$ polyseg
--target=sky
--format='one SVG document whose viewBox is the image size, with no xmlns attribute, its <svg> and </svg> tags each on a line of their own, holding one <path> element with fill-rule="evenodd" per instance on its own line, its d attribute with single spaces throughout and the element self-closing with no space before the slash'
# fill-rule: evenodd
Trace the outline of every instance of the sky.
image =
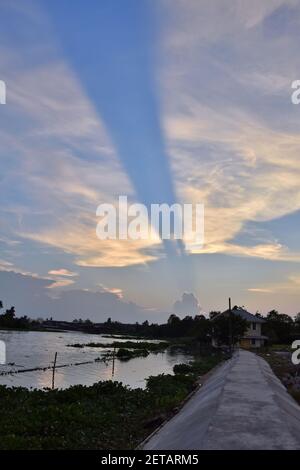
<svg viewBox="0 0 300 470">
<path fill-rule="evenodd" d="M 0 79 L 6 82 L 7 102 L 0 107 L 0 297 L 6 306 L 15 305 L 17 313 L 37 317 L 52 316 L 59 319 L 86 318 L 101 322 L 109 316 L 120 321 L 164 321 L 173 310 L 182 315 L 226 309 L 229 296 L 233 303 L 264 314 L 273 308 L 292 315 L 300 311 L 300 184 L 300 107 L 291 103 L 292 82 L 300 78 L 300 2 L 296 0 L 206 0 L 97 0 L 69 2 L 65 0 L 0 0 Z M 116 204 L 119 195 L 127 195 L 131 203 L 203 203 L 205 208 L 205 238 L 203 247 L 185 243 L 181 249 L 156 237 L 148 240 L 99 240 L 96 236 L 96 207 L 102 203 Z"/>
</svg>

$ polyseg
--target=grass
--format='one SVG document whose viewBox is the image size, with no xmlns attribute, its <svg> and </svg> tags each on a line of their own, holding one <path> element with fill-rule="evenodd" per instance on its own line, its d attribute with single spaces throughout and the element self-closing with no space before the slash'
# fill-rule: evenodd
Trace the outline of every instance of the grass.
<svg viewBox="0 0 300 470">
<path fill-rule="evenodd" d="M 187 364 L 178 364 L 173 367 L 174 374 L 192 375 L 197 376 L 206 374 L 208 372 L 220 362 L 220 355 L 213 355 L 203 358 L 199 358 L 193 361 L 191 361 Z M 224 356 L 223 359 L 227 359 Z"/>
<path fill-rule="evenodd" d="M 209 357 L 202 360 L 193 370 L 183 374 L 152 376 L 148 378 L 146 389 L 132 389 L 117 382 L 107 381 L 97 383 L 90 387 L 78 385 L 65 390 L 29 390 L 22 388 L 8 388 L 0 385 L 0 408 L 5 411 L 0 414 L 0 449 L 133 449 L 161 423 L 171 415 L 189 393 L 196 387 L 199 370 L 208 370 L 222 358 L 216 357 L 212 359 Z"/>
<path fill-rule="evenodd" d="M 294 365 L 291 360 L 291 356 L 287 355 L 277 354 L 276 351 L 282 352 L 284 351 L 288 352 L 289 350 L 292 351 L 289 346 L 283 345 L 271 345 L 273 346 L 265 349 L 257 353 L 266 360 L 269 364 L 275 374 L 283 383 L 286 387 L 289 393 L 293 396 L 296 401 L 300 404 L 300 391 L 296 390 L 291 386 L 286 386 L 285 380 L 288 375 L 292 376 L 299 375 L 299 366 Z"/>
<path fill-rule="evenodd" d="M 268 351 L 268 350 L 270 351 L 287 352 L 291 352 L 293 351 L 290 344 L 274 344 L 269 346 L 265 349 Z"/>
</svg>

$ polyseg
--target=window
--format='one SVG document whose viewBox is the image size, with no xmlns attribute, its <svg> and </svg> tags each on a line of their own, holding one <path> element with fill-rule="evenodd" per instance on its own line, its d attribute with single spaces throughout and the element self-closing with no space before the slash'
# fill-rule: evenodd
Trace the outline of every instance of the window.
<svg viewBox="0 0 300 470">
<path fill-rule="evenodd" d="M 256 344 L 256 340 L 255 339 L 251 339 L 251 344 L 254 345 Z"/>
<path fill-rule="evenodd" d="M 255 330 L 256 330 L 256 324 L 254 321 L 252 324 L 252 329 Z"/>
</svg>

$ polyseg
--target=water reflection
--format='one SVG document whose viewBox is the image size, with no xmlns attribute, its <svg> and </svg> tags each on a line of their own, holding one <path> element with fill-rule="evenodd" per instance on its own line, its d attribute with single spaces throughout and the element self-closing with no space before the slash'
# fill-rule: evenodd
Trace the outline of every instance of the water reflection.
<svg viewBox="0 0 300 470">
<path fill-rule="evenodd" d="M 150 354 L 146 357 L 135 358 L 128 361 L 120 361 L 117 357 L 113 365 L 112 361 L 107 363 L 95 360 L 107 352 L 106 348 L 77 348 L 67 347 L 67 344 L 96 342 L 109 343 L 114 341 L 110 338 L 106 338 L 101 335 L 89 335 L 84 333 L 64 332 L 10 332 L 0 330 L 0 340 L 6 341 L 7 349 L 7 365 L 0 365 L 0 371 L 10 371 L 38 367 L 48 367 L 53 364 L 54 354 L 58 351 L 57 366 L 87 361 L 91 363 L 57 368 L 55 374 L 55 387 L 64 388 L 78 384 L 91 385 L 100 380 L 114 380 L 133 387 L 145 387 L 145 379 L 151 375 L 165 374 L 172 373 L 173 366 L 177 363 L 190 361 L 191 357 L 180 351 L 172 350 L 164 353 Z M 39 370 L 9 375 L 0 376 L 0 384 L 11 386 L 21 386 L 29 388 L 50 388 L 52 381 L 52 369 Z"/>
</svg>

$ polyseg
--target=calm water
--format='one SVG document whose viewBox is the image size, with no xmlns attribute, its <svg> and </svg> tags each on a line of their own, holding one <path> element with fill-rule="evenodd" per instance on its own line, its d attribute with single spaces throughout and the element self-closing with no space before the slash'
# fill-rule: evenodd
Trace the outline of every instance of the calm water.
<svg viewBox="0 0 300 470">
<path fill-rule="evenodd" d="M 0 331 L 0 339 L 6 343 L 6 365 L 0 364 L 0 371 L 11 371 L 39 367 L 46 367 L 53 364 L 54 354 L 58 351 L 57 365 L 79 363 L 77 362 L 93 361 L 97 358 L 101 357 L 109 350 L 105 348 L 77 348 L 67 347 L 67 344 L 96 342 L 111 343 L 114 339 L 106 338 L 101 335 L 93 335 L 76 332 L 28 332 Z M 152 354 L 145 358 L 135 358 L 126 362 L 115 359 L 114 375 L 112 378 L 112 360 L 107 364 L 100 362 L 94 362 L 90 364 L 76 365 L 57 369 L 55 375 L 55 387 L 64 388 L 77 384 L 91 385 L 100 380 L 107 380 L 112 379 L 135 388 L 139 387 L 144 388 L 146 378 L 151 375 L 157 375 L 161 373 L 172 373 L 173 365 L 191 360 L 191 356 L 178 352 L 172 353 L 168 352 Z M 51 386 L 52 376 L 52 369 L 44 371 L 33 371 L 0 376 L 0 385 L 15 386 L 21 386 L 29 388 L 42 388 Z"/>
</svg>

